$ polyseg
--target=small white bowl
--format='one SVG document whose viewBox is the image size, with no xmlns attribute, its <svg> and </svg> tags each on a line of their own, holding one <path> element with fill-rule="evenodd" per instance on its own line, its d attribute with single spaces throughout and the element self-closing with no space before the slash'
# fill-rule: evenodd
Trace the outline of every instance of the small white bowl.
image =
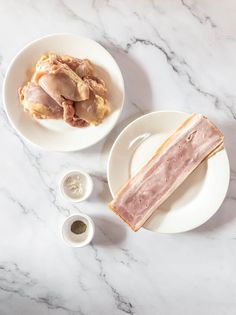
<svg viewBox="0 0 236 315">
<path fill-rule="evenodd" d="M 95 230 L 95 228 L 94 224 L 92 220 L 88 215 L 83 214 L 79 213 L 81 214 L 77 214 L 69 216 L 63 223 L 61 233 L 62 231 L 62 237 L 66 244 L 73 247 L 83 247 L 89 244 L 93 238 Z M 87 228 L 85 232 L 81 234 L 76 234 L 71 231 L 71 227 L 73 223 L 74 222 L 78 220 L 81 221 L 87 225 Z"/>
<path fill-rule="evenodd" d="M 85 200 L 91 195 L 93 188 L 93 182 L 91 176 L 87 173 L 80 170 L 69 170 L 71 171 L 67 171 L 62 177 L 59 183 L 59 188 L 61 193 L 63 197 L 72 202 L 80 202 Z M 72 175 L 77 175 L 81 177 L 82 192 L 83 192 L 81 196 L 77 198 L 73 197 L 69 195 L 65 188 L 66 186 L 66 181 L 70 176 L 74 176 Z"/>
</svg>

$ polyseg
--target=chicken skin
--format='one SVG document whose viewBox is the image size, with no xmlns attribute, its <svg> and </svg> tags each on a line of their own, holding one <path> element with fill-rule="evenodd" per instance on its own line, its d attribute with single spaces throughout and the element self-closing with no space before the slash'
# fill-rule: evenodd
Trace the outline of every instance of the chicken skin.
<svg viewBox="0 0 236 315">
<path fill-rule="evenodd" d="M 19 97 L 21 102 L 24 107 L 25 111 L 28 111 L 34 117 L 40 119 L 61 119 L 63 116 L 63 108 L 53 99 L 39 86 L 35 84 L 32 82 L 28 82 L 24 87 L 19 89 Z"/>
</svg>

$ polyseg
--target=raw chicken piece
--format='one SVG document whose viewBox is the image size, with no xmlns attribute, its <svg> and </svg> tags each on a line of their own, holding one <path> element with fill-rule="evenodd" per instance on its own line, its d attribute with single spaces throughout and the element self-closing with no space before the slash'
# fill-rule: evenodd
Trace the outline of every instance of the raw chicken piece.
<svg viewBox="0 0 236 315">
<path fill-rule="evenodd" d="M 31 82 L 28 82 L 23 88 L 18 89 L 19 97 L 20 101 L 24 107 L 25 111 L 28 111 L 34 117 L 40 119 L 59 119 L 63 117 L 63 108 L 53 99 L 39 86 L 38 86 Z"/>
<path fill-rule="evenodd" d="M 71 56 L 65 55 L 58 55 L 54 53 L 49 53 L 47 57 L 49 59 L 55 64 L 59 63 L 63 63 L 69 66 L 76 74 L 82 78 L 86 76 L 92 76 L 94 71 L 92 63 L 87 59 L 81 59 L 75 58 Z"/>
<path fill-rule="evenodd" d="M 63 117 L 64 121 L 73 127 L 77 127 L 82 128 L 80 127 L 85 127 L 88 125 L 87 121 L 86 121 L 77 115 L 75 111 L 75 107 L 73 103 L 65 102 L 67 103 L 63 103 L 64 113 Z"/>
<path fill-rule="evenodd" d="M 64 112 L 63 119 L 70 125 L 74 127 L 83 127 L 87 126 L 87 122 L 81 119 L 75 113 L 74 101 L 81 101 L 85 100 L 89 98 L 89 87 L 68 65 L 61 63 L 55 56 L 57 55 L 49 55 L 41 58 L 36 65 L 36 71 L 32 79 L 37 82 L 55 101 L 63 107 Z"/>
<path fill-rule="evenodd" d="M 36 70 L 34 75 L 32 81 L 39 85 L 57 102 L 61 105 L 64 101 L 68 100 L 73 101 L 80 101 L 85 100 L 89 98 L 89 87 L 68 65 L 61 63 L 57 60 L 49 56 L 44 56 L 36 63 Z"/>
<path fill-rule="evenodd" d="M 20 99 L 26 110 L 30 112 L 35 118 L 62 118 L 70 125 L 74 127 L 84 127 L 91 124 L 95 125 L 101 122 L 103 118 L 110 110 L 107 100 L 107 90 L 103 81 L 94 76 L 94 71 L 92 63 L 87 59 L 80 59 L 65 55 L 58 55 L 54 53 L 48 53 L 40 58 L 36 64 L 34 73 L 31 81 L 24 87 L 19 90 Z"/>
<path fill-rule="evenodd" d="M 88 59 L 83 59 L 79 60 L 78 58 L 78 64 L 75 70 L 76 73 L 82 78 L 86 76 L 93 75 L 93 67 L 91 63 Z"/>
<path fill-rule="evenodd" d="M 90 124 L 96 125 L 100 123 L 104 117 L 106 115 L 110 112 L 110 108 L 108 102 L 98 95 L 94 95 L 91 91 L 90 96 L 91 97 L 87 100 L 75 103 L 75 111 L 76 115 Z"/>
<path fill-rule="evenodd" d="M 88 125 L 87 121 L 86 121 L 77 115 L 75 111 L 75 103 L 70 102 L 66 101 L 67 102 L 63 102 L 62 105 L 64 110 L 64 114 L 63 117 L 64 121 L 73 127 L 78 127 L 80 128 L 88 126 Z"/>
<path fill-rule="evenodd" d="M 94 76 L 88 76 L 83 79 L 88 85 L 95 95 L 98 95 L 104 98 L 107 98 L 107 89 L 104 81 Z"/>
<path fill-rule="evenodd" d="M 82 59 L 74 58 L 70 56 L 65 55 L 59 56 L 57 55 L 58 60 L 59 60 L 63 63 L 67 64 L 76 74 L 82 78 L 86 76 L 92 76 L 93 74 L 93 67 L 91 63 L 88 59 Z"/>
</svg>

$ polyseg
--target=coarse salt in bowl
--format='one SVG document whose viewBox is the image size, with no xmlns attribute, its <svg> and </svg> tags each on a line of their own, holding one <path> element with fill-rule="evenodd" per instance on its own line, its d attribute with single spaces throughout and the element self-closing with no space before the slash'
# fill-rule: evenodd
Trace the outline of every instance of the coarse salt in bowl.
<svg viewBox="0 0 236 315">
<path fill-rule="evenodd" d="M 59 188 L 62 196 L 66 199 L 72 202 L 80 202 L 85 200 L 91 195 L 93 188 L 93 182 L 91 176 L 87 173 L 80 170 L 70 170 L 65 173 L 62 177 L 59 183 Z"/>
</svg>

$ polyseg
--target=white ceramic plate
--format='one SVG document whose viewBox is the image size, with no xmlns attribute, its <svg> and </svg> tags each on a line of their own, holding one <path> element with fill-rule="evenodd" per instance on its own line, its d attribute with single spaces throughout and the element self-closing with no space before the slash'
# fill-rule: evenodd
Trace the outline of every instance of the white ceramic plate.
<svg viewBox="0 0 236 315">
<path fill-rule="evenodd" d="M 124 98 L 124 81 L 120 70 L 116 62 L 106 49 L 96 42 L 90 39 L 70 34 L 55 34 L 37 40 L 32 42 L 19 52 L 10 65 L 5 78 L 3 89 L 3 98 L 6 111 L 10 121 L 19 134 L 32 143 L 48 150 L 65 151 L 71 151 L 83 149 L 96 143 L 103 138 L 109 133 L 116 123 L 122 110 Z M 17 91 L 22 84 L 29 79 L 27 73 L 41 55 L 50 51 L 60 54 L 66 54 L 80 58 L 88 58 L 94 63 L 96 71 L 105 82 L 107 86 L 109 95 L 108 97 L 111 107 L 111 112 L 98 127 L 93 126 L 81 129 L 71 127 L 62 120 L 37 120 L 33 118 L 27 113 L 23 111 L 23 107 L 19 103 Z"/>
<path fill-rule="evenodd" d="M 154 232 L 171 233 L 176 233 L 190 230 L 202 224 L 212 217 L 224 200 L 228 187 L 230 174 L 228 157 L 226 151 L 222 150 L 208 160 L 202 163 L 185 181 L 153 214 L 143 227 Z M 135 174 L 140 167 L 145 164 L 154 153 L 159 145 L 172 133 L 176 130 L 179 125 L 190 115 L 182 112 L 153 112 L 137 119 L 130 124 L 123 130 L 114 143 L 109 156 L 108 165 L 108 183 L 113 196 L 129 177 Z"/>
</svg>

